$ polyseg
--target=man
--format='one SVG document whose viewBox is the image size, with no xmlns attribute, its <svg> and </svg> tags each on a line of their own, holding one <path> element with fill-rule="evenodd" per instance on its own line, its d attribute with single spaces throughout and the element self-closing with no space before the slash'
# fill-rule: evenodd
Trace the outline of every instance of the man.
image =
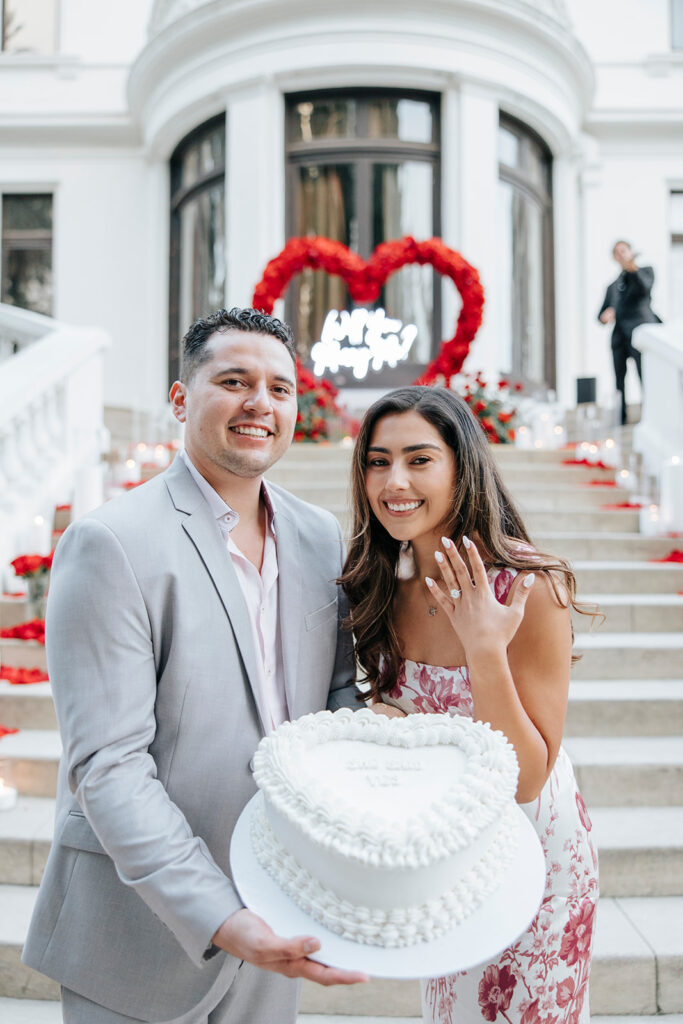
<svg viewBox="0 0 683 1024">
<path fill-rule="evenodd" d="M 25 962 L 61 982 L 64 1019 L 69 1024 L 130 1024 L 131 1020 L 189 1024 L 287 1024 L 295 1019 L 299 976 L 326 984 L 362 981 L 364 976 L 330 969 L 305 958 L 320 945 L 310 937 L 282 939 L 244 907 L 230 879 L 229 844 L 236 819 L 256 789 L 248 766 L 259 740 L 282 721 L 328 706 L 356 706 L 350 639 L 338 626 L 346 611 L 335 582 L 343 562 L 343 541 L 335 518 L 262 481 L 264 472 L 286 452 L 292 438 L 297 412 L 294 351 L 289 326 L 252 310 L 223 310 L 194 322 L 184 340 L 183 369 L 170 394 L 174 414 L 185 426 L 185 449 L 163 475 L 81 519 L 67 531 L 55 556 L 47 620 L 48 665 L 64 747 L 58 787 L 55 837 L 24 952 Z"/>
<path fill-rule="evenodd" d="M 651 266 L 638 267 L 633 250 L 628 242 L 621 240 L 615 243 L 612 253 L 614 259 L 622 268 L 619 277 L 608 286 L 603 304 L 598 315 L 600 322 L 604 324 L 614 323 L 611 343 L 617 390 L 621 397 L 621 424 L 627 424 L 627 411 L 625 395 L 625 381 L 628 357 L 633 359 L 642 383 L 641 352 L 633 347 L 631 339 L 633 329 L 643 323 L 661 322 L 650 306 L 650 294 L 654 279 L 654 272 Z"/>
</svg>

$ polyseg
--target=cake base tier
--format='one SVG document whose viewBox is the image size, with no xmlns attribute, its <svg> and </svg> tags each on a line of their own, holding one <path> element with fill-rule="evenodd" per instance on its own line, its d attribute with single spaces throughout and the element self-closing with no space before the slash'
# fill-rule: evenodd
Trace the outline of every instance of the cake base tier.
<svg viewBox="0 0 683 1024">
<path fill-rule="evenodd" d="M 534 917 L 542 900 L 545 883 L 545 862 L 538 838 L 530 822 L 521 810 L 516 851 L 498 886 L 465 921 L 439 940 L 398 948 L 387 948 L 358 943 L 335 934 L 306 914 L 282 891 L 254 856 L 251 845 L 251 820 L 263 796 L 259 792 L 244 808 L 233 833 L 230 855 L 233 880 L 245 905 L 264 919 L 275 932 L 283 937 L 314 936 L 321 942 L 321 950 L 310 958 L 330 966 L 361 971 L 375 977 L 399 979 L 435 977 L 464 970 L 492 959 L 524 932 Z"/>
</svg>

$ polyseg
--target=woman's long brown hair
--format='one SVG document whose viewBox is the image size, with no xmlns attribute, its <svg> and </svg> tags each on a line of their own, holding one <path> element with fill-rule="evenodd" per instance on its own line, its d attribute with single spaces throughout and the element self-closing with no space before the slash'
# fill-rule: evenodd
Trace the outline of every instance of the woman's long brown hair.
<svg viewBox="0 0 683 1024">
<path fill-rule="evenodd" d="M 349 598 L 350 612 L 345 626 L 354 632 L 356 657 L 371 688 L 366 697 L 378 697 L 395 685 L 401 658 L 399 641 L 392 616 L 400 545 L 377 520 L 368 501 L 365 484 L 368 448 L 377 422 L 388 415 L 414 411 L 435 427 L 455 457 L 455 479 L 451 513 L 443 525 L 443 534 L 458 544 L 463 536 L 478 537 L 488 567 L 530 570 L 548 575 L 559 603 L 584 611 L 576 603 L 576 579 L 566 561 L 534 550 L 520 515 L 502 480 L 481 427 L 466 403 L 456 393 L 441 387 L 409 386 L 392 391 L 375 402 L 364 416 L 353 453 L 352 482 L 353 532 L 343 573 L 339 580 Z"/>
</svg>

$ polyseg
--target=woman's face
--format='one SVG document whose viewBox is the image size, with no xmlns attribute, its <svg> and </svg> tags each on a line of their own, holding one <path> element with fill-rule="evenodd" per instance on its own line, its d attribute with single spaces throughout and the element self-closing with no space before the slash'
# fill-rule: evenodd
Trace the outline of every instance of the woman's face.
<svg viewBox="0 0 683 1024">
<path fill-rule="evenodd" d="M 453 453 L 436 428 L 415 411 L 411 410 L 403 413 L 389 414 L 377 422 L 370 439 L 365 470 L 366 493 L 373 513 L 391 536 L 400 541 L 414 540 L 431 534 L 437 542 L 443 531 L 443 524 L 452 511 L 455 477 L 455 462 Z"/>
</svg>

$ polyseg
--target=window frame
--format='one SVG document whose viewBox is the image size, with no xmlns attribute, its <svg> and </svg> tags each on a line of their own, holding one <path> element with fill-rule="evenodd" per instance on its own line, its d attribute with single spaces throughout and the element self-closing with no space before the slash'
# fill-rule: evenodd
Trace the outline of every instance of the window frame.
<svg viewBox="0 0 683 1024">
<path fill-rule="evenodd" d="M 499 128 L 516 135 L 524 157 L 531 144 L 539 148 L 544 158 L 547 175 L 546 188 L 541 187 L 522 169 L 506 164 L 498 157 L 498 180 L 507 183 L 539 207 L 542 218 L 542 269 L 543 313 L 545 381 L 532 383 L 542 384 L 551 389 L 556 389 L 557 375 L 555 316 L 555 275 L 553 209 L 553 157 L 550 148 L 540 135 L 523 122 L 501 110 L 499 116 Z M 513 375 L 518 373 L 514 364 L 517 357 L 514 347 L 515 338 L 513 334 L 513 365 L 510 369 Z M 519 296 L 523 304 L 520 318 L 523 318 L 526 301 L 526 291 Z"/>
<path fill-rule="evenodd" d="M 169 272 L 168 373 L 169 387 L 180 375 L 182 338 L 189 325 L 180 324 L 181 266 L 181 217 L 183 206 L 221 182 L 226 190 L 226 173 L 227 157 L 225 147 L 227 143 L 227 131 L 224 142 L 224 159 L 222 167 L 203 174 L 189 186 L 182 187 L 178 184 L 182 158 L 185 151 L 195 145 L 202 138 L 211 134 L 219 127 L 226 128 L 226 113 L 222 112 L 207 120 L 183 137 L 172 152 L 169 162 L 170 201 Z"/>
<path fill-rule="evenodd" d="M 19 188 L 7 188 L 0 190 L 0 301 L 4 301 L 3 297 L 8 273 L 9 254 L 16 250 L 30 251 L 48 251 L 51 280 L 49 312 L 30 310 L 50 317 L 54 316 L 55 301 L 54 282 L 54 227 L 55 193 L 53 188 L 37 190 L 34 186 L 30 191 Z M 49 229 L 31 229 L 24 231 L 20 229 L 6 230 L 4 212 L 5 199 L 10 197 L 31 198 L 50 198 L 50 217 L 51 225 Z"/>
<path fill-rule="evenodd" d="M 669 9 L 670 17 L 670 47 L 673 52 L 683 51 L 683 0 L 671 0 Z"/>
<path fill-rule="evenodd" d="M 309 165 L 351 165 L 356 167 L 355 199 L 358 228 L 358 253 L 367 260 L 373 251 L 372 166 L 384 163 L 423 162 L 432 166 L 432 235 L 439 238 L 441 231 L 441 93 L 414 89 L 345 87 L 337 89 L 313 89 L 285 94 L 285 159 L 286 238 L 294 236 L 297 180 L 296 168 Z M 391 138 L 371 137 L 367 132 L 369 101 L 384 98 L 427 102 L 431 109 L 434 129 L 432 141 L 427 143 L 404 141 Z M 354 136 L 317 139 L 307 142 L 293 141 L 297 104 L 302 102 L 346 98 L 357 100 L 358 129 Z M 341 370 L 333 376 L 338 386 L 373 387 L 411 382 L 425 370 L 427 363 L 403 362 L 393 369 L 387 368 L 358 381 L 349 370 Z M 442 300 L 441 277 L 434 270 L 433 277 L 431 358 L 433 359 L 441 343 Z M 289 287 L 285 297 L 286 318 L 298 333 L 296 312 L 293 307 L 293 290 Z"/>
</svg>

